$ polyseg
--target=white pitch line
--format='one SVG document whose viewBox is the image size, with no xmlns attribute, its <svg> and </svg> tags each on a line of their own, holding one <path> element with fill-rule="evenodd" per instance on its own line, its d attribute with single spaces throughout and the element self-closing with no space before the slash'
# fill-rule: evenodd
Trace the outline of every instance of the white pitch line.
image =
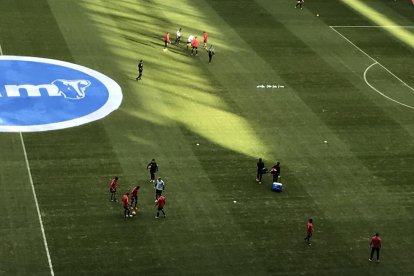
<svg viewBox="0 0 414 276">
<path fill-rule="evenodd" d="M 24 142 L 22 133 L 20 131 L 20 136 L 23 150 L 27 169 L 31 186 L 33 195 L 35 202 L 37 212 L 40 225 L 44 243 L 45 248 L 49 265 L 51 275 L 54 276 L 54 272 L 52 263 L 48 247 L 48 245 L 46 237 L 42 219 L 35 189 L 31 173 L 30 167 Z"/>
<path fill-rule="evenodd" d="M 400 78 L 393 73 L 387 68 L 379 62 L 357 46 L 351 41 L 341 33 L 335 29 L 335 26 L 329 26 L 329 27 L 344 39 L 353 46 L 365 55 L 375 63 L 373 64 L 377 64 L 381 67 L 391 75 L 398 80 L 414 93 L 414 88 L 409 85 Z M 394 100 L 391 100 L 402 105 L 408 107 L 412 108 L 412 107 Z M 386 96 L 382 93 L 373 88 L 374 90 L 382 95 L 387 98 L 390 99 L 392 99 Z M 371 88 L 373 87 L 367 83 Z M 371 67 L 372 67 L 372 65 L 367 68 L 367 69 Z M 365 77 L 365 71 L 364 73 L 364 79 Z"/>
<path fill-rule="evenodd" d="M 366 76 L 368 71 L 370 70 L 370 68 L 376 65 L 378 65 L 379 64 L 375 62 L 366 68 L 363 75 L 365 83 L 372 89 L 381 95 L 389 100 L 390 100 L 396 103 L 411 109 L 414 109 L 414 107 L 400 102 L 386 95 L 377 89 L 372 85 L 369 83 Z"/>
<path fill-rule="evenodd" d="M 375 25 L 359 26 L 345 25 L 347 26 L 344 25 L 340 26 L 329 26 L 332 28 L 414 28 L 414 26 L 409 26 L 391 25 Z"/>
<path fill-rule="evenodd" d="M 390 74 L 402 83 L 412 91 L 414 92 L 414 88 L 413 88 L 393 73 L 379 62 L 357 46 L 351 41 L 346 37 L 335 29 L 334 26 L 330 26 L 330 28 L 347 41 L 357 49 L 364 54 L 369 58 L 380 66 Z"/>
<path fill-rule="evenodd" d="M 353 46 L 368 57 L 369 58 L 375 62 L 379 64 L 379 62 L 377 61 L 365 52 L 346 37 L 335 29 L 333 26 L 329 26 L 329 27 L 344 39 L 347 41 Z"/>
<path fill-rule="evenodd" d="M 44 243 L 45 249 L 47 256 L 49 266 L 51 275 L 54 276 L 54 272 L 47 241 L 44 228 L 42 219 L 35 189 L 32 177 L 29 163 L 26 150 L 22 133 L 20 131 L 20 137 L 22 145 L 24 155 L 27 169 L 30 183 L 31 185 L 33 195 L 35 202 L 37 212 L 40 226 Z M 3 54 L 2 49 L 0 43 L 0 55 L 2 56 Z"/>
</svg>

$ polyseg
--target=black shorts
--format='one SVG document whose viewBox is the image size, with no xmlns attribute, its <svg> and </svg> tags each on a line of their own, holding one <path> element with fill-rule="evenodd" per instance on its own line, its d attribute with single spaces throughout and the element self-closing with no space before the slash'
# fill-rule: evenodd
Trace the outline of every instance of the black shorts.
<svg viewBox="0 0 414 276">
<path fill-rule="evenodd" d="M 156 188 L 156 195 L 160 195 L 161 197 L 162 191 L 163 190 L 157 190 Z"/>
<path fill-rule="evenodd" d="M 163 210 L 163 207 L 158 207 L 157 210 L 159 211 Z"/>
</svg>

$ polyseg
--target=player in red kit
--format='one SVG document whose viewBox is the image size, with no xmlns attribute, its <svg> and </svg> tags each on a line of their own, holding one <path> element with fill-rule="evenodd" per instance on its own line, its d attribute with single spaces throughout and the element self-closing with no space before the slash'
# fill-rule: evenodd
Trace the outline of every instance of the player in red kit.
<svg viewBox="0 0 414 276">
<path fill-rule="evenodd" d="M 130 212 L 129 205 L 129 193 L 127 193 L 122 196 L 122 204 L 124 208 L 124 214 L 125 218 L 131 218 L 132 216 Z"/>
<path fill-rule="evenodd" d="M 376 233 L 375 236 L 372 237 L 371 240 L 370 244 L 371 250 L 369 261 L 371 262 L 373 258 L 374 252 L 376 252 L 376 256 L 377 258 L 376 262 L 379 262 L 379 255 L 381 247 L 381 238 L 379 237 L 379 233 Z"/>
<path fill-rule="evenodd" d="M 204 30 L 203 34 L 204 48 L 207 48 L 208 35 Z"/>
<path fill-rule="evenodd" d="M 140 186 L 135 186 L 137 187 L 133 187 L 133 189 L 131 191 L 131 207 L 133 204 L 135 209 L 136 209 L 138 200 L 138 191 L 140 188 Z"/>
<path fill-rule="evenodd" d="M 192 47 L 192 48 L 191 54 L 193 55 L 195 49 L 195 55 L 198 55 L 198 50 L 199 42 L 196 36 L 192 41 L 191 43 Z"/>
<path fill-rule="evenodd" d="M 116 201 L 116 191 L 118 183 L 118 177 L 116 177 L 118 176 L 114 177 L 111 181 L 109 190 L 111 195 L 111 196 L 110 200 L 112 201 Z"/>
<path fill-rule="evenodd" d="M 164 36 L 164 40 L 165 44 L 164 45 L 164 49 L 167 49 L 168 44 L 172 43 L 171 42 L 169 36 L 169 32 L 167 32 Z"/>
<path fill-rule="evenodd" d="M 155 218 L 159 219 L 159 212 L 161 211 L 163 214 L 165 219 L 166 215 L 163 209 L 166 203 L 166 199 L 165 196 L 161 195 L 155 202 L 156 202 L 155 206 L 157 206 L 157 213 Z"/>
<path fill-rule="evenodd" d="M 307 236 L 305 237 L 305 241 L 307 241 L 308 245 L 311 245 L 310 240 L 313 234 L 314 228 L 313 224 L 313 220 L 311 218 L 308 220 L 307 227 Z"/>
</svg>

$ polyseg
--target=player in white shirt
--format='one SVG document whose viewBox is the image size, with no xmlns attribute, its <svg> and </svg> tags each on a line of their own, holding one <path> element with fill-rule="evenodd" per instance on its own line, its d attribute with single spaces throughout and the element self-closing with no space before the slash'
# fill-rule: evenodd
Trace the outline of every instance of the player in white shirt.
<svg viewBox="0 0 414 276">
<path fill-rule="evenodd" d="M 180 44 L 181 36 L 181 29 L 180 27 L 178 31 L 177 29 L 176 36 L 175 45 L 179 45 Z"/>
<path fill-rule="evenodd" d="M 193 35 L 189 35 L 189 36 L 187 40 L 187 49 L 188 49 L 192 46 L 191 43 L 193 41 L 195 37 Z"/>
<path fill-rule="evenodd" d="M 163 190 L 164 190 L 165 186 L 165 184 L 163 180 L 162 180 L 160 176 L 156 181 L 154 187 L 156 191 L 155 196 L 156 201 L 161 195 Z"/>
</svg>

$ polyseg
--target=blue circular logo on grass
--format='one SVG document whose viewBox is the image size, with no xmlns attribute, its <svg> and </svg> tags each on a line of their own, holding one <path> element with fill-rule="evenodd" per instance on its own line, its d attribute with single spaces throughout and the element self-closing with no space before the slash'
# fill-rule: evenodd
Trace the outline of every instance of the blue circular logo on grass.
<svg viewBox="0 0 414 276">
<path fill-rule="evenodd" d="M 120 86 L 110 78 L 94 70 L 78 65 L 62 61 L 33 57 L 9 56 L 0 56 L 0 132 L 31 132 L 61 129 L 82 125 L 103 118 L 119 107 L 122 101 L 122 94 Z"/>
</svg>

